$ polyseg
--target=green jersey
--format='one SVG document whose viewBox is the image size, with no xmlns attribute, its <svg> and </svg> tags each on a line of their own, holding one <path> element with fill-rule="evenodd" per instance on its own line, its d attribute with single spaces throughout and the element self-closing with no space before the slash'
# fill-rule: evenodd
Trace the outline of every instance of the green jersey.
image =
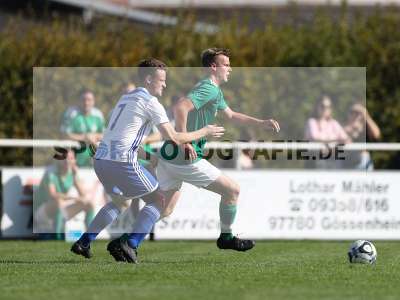
<svg viewBox="0 0 400 300">
<path fill-rule="evenodd" d="M 71 189 L 74 184 L 74 179 L 72 171 L 69 171 L 64 175 L 59 174 L 56 167 L 50 167 L 45 173 L 40 183 L 39 187 L 35 193 L 35 198 L 34 205 L 37 209 L 41 204 L 46 202 L 51 199 L 49 192 L 49 186 L 54 185 L 58 193 L 67 193 Z"/>
<path fill-rule="evenodd" d="M 192 102 L 195 109 L 189 112 L 187 119 L 187 132 L 195 131 L 215 122 L 216 117 L 218 110 L 225 110 L 228 106 L 224 98 L 223 93 L 219 86 L 216 85 L 208 78 L 201 81 L 191 90 L 187 96 Z M 161 149 L 160 153 L 162 158 L 171 163 L 178 164 L 188 164 L 190 163 L 189 159 L 185 159 L 185 154 L 182 152 L 180 147 L 178 148 L 169 142 L 165 142 Z M 204 155 L 204 149 L 207 139 L 204 137 L 191 143 L 196 151 L 198 157 L 196 161 L 200 160 Z"/>
<path fill-rule="evenodd" d="M 71 120 L 66 130 L 67 133 L 81 134 L 94 133 L 102 133 L 104 130 L 104 120 L 98 116 L 92 115 L 85 115 L 80 113 Z M 87 144 L 84 152 L 76 153 L 76 161 L 78 166 L 91 166 L 92 162 L 91 157 L 91 152 Z"/>
</svg>

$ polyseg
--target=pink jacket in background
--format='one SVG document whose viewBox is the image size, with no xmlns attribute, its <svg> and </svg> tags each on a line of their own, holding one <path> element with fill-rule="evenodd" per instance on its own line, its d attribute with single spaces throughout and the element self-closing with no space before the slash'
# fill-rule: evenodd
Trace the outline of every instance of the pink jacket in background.
<svg viewBox="0 0 400 300">
<path fill-rule="evenodd" d="M 307 122 L 305 130 L 305 138 L 310 141 L 330 142 L 335 141 L 340 141 L 342 142 L 348 139 L 348 137 L 342 126 L 334 119 L 332 118 L 328 120 L 318 120 L 314 118 L 310 118 Z"/>
</svg>

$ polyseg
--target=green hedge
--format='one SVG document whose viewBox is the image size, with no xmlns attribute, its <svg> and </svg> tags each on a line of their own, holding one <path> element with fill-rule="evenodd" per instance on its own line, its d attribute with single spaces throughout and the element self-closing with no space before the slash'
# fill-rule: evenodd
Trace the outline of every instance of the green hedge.
<svg viewBox="0 0 400 300">
<path fill-rule="evenodd" d="M 350 18 L 344 9 L 342 16 L 336 20 L 323 13 L 317 14 L 311 23 L 305 25 L 289 26 L 275 25 L 274 21 L 266 22 L 265 27 L 249 30 L 250 26 L 236 21 L 220 22 L 221 31 L 214 35 L 197 34 L 188 29 L 193 18 L 189 16 L 182 16 L 181 25 L 174 28 L 166 28 L 160 27 L 147 34 L 139 27 L 123 21 L 110 20 L 98 23 L 88 29 L 76 21 L 70 20 L 66 22 L 56 19 L 46 22 L 37 22 L 21 25 L 19 17 L 12 20 L 0 34 L 0 115 L 0 138 L 32 138 L 32 85 L 32 66 L 135 66 L 140 59 L 151 56 L 160 58 L 172 66 L 199 66 L 199 54 L 202 49 L 212 46 L 223 46 L 233 50 L 232 62 L 234 66 L 283 66 L 287 67 L 300 66 L 308 67 L 337 66 L 367 66 L 367 105 L 373 117 L 381 127 L 384 142 L 398 141 L 400 127 L 400 15 L 377 9 L 374 14 L 367 16 L 354 16 Z M 32 163 L 31 151 L 20 149 L 0 149 L 0 165 L 27 165 Z M 378 168 L 400 168 L 399 154 L 393 153 L 375 153 L 374 157 Z M 256 102 L 245 105 L 234 101 L 233 105 L 251 113 L 257 107 Z M 101 98 L 105 95 L 96 95 Z"/>
</svg>

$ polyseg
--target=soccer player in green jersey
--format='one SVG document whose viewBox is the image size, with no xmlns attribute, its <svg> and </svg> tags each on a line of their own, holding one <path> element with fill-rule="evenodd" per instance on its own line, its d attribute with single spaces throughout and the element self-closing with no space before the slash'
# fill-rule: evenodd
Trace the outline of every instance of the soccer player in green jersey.
<svg viewBox="0 0 400 300">
<path fill-rule="evenodd" d="M 92 113 L 94 107 L 95 101 L 93 93 L 88 90 L 81 95 L 82 109 L 76 113 L 76 115 L 70 120 L 66 126 L 65 131 L 68 137 L 73 140 L 81 142 L 85 142 L 85 146 L 76 151 L 76 159 L 78 167 L 87 167 L 92 166 L 91 151 L 91 145 L 96 145 L 101 140 L 105 125 L 102 117 L 96 114 Z"/>
<path fill-rule="evenodd" d="M 167 205 L 163 216 L 170 215 L 179 197 L 182 182 L 186 182 L 211 191 L 221 195 L 221 200 L 219 210 L 221 229 L 221 233 L 217 241 L 218 249 L 231 249 L 239 251 L 245 251 L 254 247 L 254 241 L 236 238 L 232 233 L 231 227 L 235 219 L 240 191 L 239 185 L 206 160 L 203 157 L 206 137 L 183 146 L 176 155 L 171 156 L 168 147 L 175 147 L 166 141 L 160 152 L 161 156 L 157 168 L 157 175 L 161 189 L 166 192 Z M 176 130 L 180 132 L 193 131 L 206 125 L 214 123 L 217 113 L 221 112 L 227 120 L 242 126 L 247 126 L 251 125 L 278 132 L 280 128 L 278 122 L 272 119 L 262 120 L 232 110 L 226 102 L 220 86 L 229 80 L 229 76 L 232 69 L 230 65 L 230 53 L 228 49 L 212 48 L 202 52 L 202 64 L 208 71 L 208 77 L 199 82 L 177 105 L 175 111 Z"/>
</svg>

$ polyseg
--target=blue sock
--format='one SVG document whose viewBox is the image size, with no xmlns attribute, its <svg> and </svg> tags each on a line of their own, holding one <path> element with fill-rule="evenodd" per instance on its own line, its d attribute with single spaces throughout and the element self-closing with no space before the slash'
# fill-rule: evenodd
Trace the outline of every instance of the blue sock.
<svg viewBox="0 0 400 300">
<path fill-rule="evenodd" d="M 103 206 L 100 210 L 95 217 L 88 227 L 87 231 L 83 234 L 79 240 L 84 246 L 88 246 L 97 236 L 100 232 L 117 218 L 120 213 L 119 209 L 112 201 Z"/>
<path fill-rule="evenodd" d="M 137 248 L 151 230 L 160 217 L 161 213 L 159 208 L 155 204 L 151 203 L 145 206 L 139 213 L 134 225 L 133 229 L 133 233 L 128 235 L 128 242 L 129 246 L 133 248 Z"/>
</svg>

